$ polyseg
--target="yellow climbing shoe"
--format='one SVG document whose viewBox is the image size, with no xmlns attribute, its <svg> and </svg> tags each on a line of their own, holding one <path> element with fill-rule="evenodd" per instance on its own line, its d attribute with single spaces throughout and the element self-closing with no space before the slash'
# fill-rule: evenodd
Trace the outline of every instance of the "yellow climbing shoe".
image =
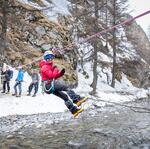
<svg viewBox="0 0 150 149">
<path fill-rule="evenodd" d="M 77 106 L 81 106 L 81 104 L 85 102 L 88 98 L 89 97 L 85 97 L 81 99 L 75 103 Z"/>
<path fill-rule="evenodd" d="M 84 109 L 76 109 L 78 110 L 74 113 L 73 114 L 74 118 L 76 118 L 80 113 L 84 111 Z"/>
</svg>

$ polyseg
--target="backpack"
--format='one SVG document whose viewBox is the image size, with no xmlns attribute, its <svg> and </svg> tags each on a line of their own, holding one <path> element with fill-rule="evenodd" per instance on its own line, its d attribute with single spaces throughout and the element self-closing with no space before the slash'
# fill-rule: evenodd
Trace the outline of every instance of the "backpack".
<svg viewBox="0 0 150 149">
<path fill-rule="evenodd" d="M 14 71 L 10 70 L 10 79 L 14 78 L 13 77 L 13 72 Z"/>
</svg>

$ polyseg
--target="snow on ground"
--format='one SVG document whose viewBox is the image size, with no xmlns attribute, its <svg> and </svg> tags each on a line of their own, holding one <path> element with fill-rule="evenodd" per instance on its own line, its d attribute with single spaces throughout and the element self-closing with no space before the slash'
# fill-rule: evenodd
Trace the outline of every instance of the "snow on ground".
<svg viewBox="0 0 150 149">
<path fill-rule="evenodd" d="M 19 98 L 11 96 L 11 95 L 14 91 L 13 87 L 15 83 L 15 81 L 17 74 L 17 70 L 14 70 L 13 68 L 14 74 L 13 78 L 10 83 L 11 87 L 11 94 L 9 95 L 0 93 L 0 117 L 9 115 L 22 114 L 34 114 L 38 113 L 55 112 L 62 112 L 67 109 L 66 108 L 63 101 L 57 97 L 53 95 L 42 94 L 41 87 L 39 87 L 39 91 L 36 97 L 28 96 L 26 96 L 29 84 L 30 84 L 31 80 L 30 76 L 26 72 L 24 77 L 24 81 L 22 84 L 23 94 L 21 98 Z M 34 90 L 33 88 L 33 90 L 32 93 Z"/>
<path fill-rule="evenodd" d="M 41 1 L 44 3 L 45 7 L 42 7 L 37 4 L 37 3 L 27 0 L 17 0 L 20 2 L 31 6 L 37 9 L 42 10 L 42 11 L 46 17 L 47 16 L 49 19 L 50 20 L 55 22 L 59 21 L 57 19 L 58 14 L 62 14 L 64 15 L 69 14 L 69 12 L 67 6 L 70 3 L 65 0 L 54 0 L 50 1 L 53 3 L 51 3 L 46 0 Z M 45 9 L 45 10 L 42 8 L 48 8 L 50 9 Z"/>
<path fill-rule="evenodd" d="M 49 95 L 51 96 L 45 95 L 39 95 L 35 98 L 31 97 L 27 97 L 23 96 L 20 98 L 13 97 L 9 96 L 10 97 L 6 96 L 1 99 L 0 100 L 0 117 L 3 116 L 19 114 L 35 114 L 39 113 L 56 112 L 63 112 L 66 108 L 64 104 L 63 105 L 63 100 L 61 100 L 57 98 L 54 97 L 54 95 Z"/>
<path fill-rule="evenodd" d="M 53 95 L 42 94 L 40 85 L 39 87 L 39 91 L 36 97 L 31 97 L 25 96 L 27 93 L 28 87 L 31 81 L 31 80 L 30 76 L 26 73 L 25 74 L 23 85 L 23 95 L 21 98 L 17 98 L 10 95 L 5 95 L 0 93 L 0 117 L 5 116 L 19 114 L 17 115 L 24 114 L 22 115 L 31 114 L 43 113 L 52 112 L 63 112 L 68 109 L 65 107 L 63 100 Z M 108 74 L 109 78 L 101 71 L 101 68 L 98 68 L 99 75 L 97 87 L 97 98 L 89 96 L 93 100 L 89 100 L 84 108 L 88 108 L 88 106 L 90 106 L 96 101 L 100 99 L 101 100 L 115 102 L 123 102 L 130 101 L 134 100 L 138 98 L 147 97 L 146 92 L 147 94 L 147 91 L 143 89 L 135 88 L 131 83 L 126 77 L 123 73 L 122 76 L 122 80 L 123 81 L 119 82 L 116 81 L 116 86 L 115 88 L 109 87 L 111 86 L 106 83 L 107 78 L 110 85 L 111 79 L 110 81 L 111 75 L 111 70 L 107 69 L 104 71 Z M 79 93 L 82 96 L 87 96 L 90 91 L 92 90 L 90 86 L 92 82 L 92 72 L 91 65 L 87 63 L 86 70 L 89 74 L 89 79 L 85 79 L 83 75 L 79 73 L 79 84 L 77 88 L 76 87 L 75 92 Z M 11 93 L 13 93 L 13 88 L 17 74 L 17 70 L 14 70 L 14 75 L 12 81 L 10 82 L 11 86 Z M 111 59 L 101 53 L 99 56 L 103 61 L 107 61 L 107 62 L 111 61 Z M 58 10 L 62 10 L 66 13 L 68 12 L 67 11 L 60 8 L 60 4 L 62 1 L 58 0 L 60 1 L 55 2 L 54 5 L 61 9 L 56 9 L 56 10 L 58 14 Z M 106 103 L 100 101 L 95 104 L 99 104 L 103 107 Z M 29 0 L 19 0 L 22 2 L 29 4 Z M 89 51 L 89 49 L 84 48 L 83 46 L 84 51 Z M 36 7 L 39 7 L 34 4 L 34 3 L 30 3 L 32 6 L 32 4 Z M 127 52 L 123 54 L 127 57 L 128 57 Z M 109 49 L 113 49 L 110 46 Z M 88 54 L 85 56 L 89 56 Z M 82 45 L 81 48 L 82 50 Z"/>
<path fill-rule="evenodd" d="M 14 97 L 10 95 L 5 95 L 0 93 L 0 117 L 4 116 L 20 114 L 22 115 L 31 114 L 43 113 L 52 112 L 63 112 L 67 110 L 67 109 L 63 101 L 59 98 L 53 95 L 42 94 L 41 89 L 41 87 L 39 87 L 39 91 L 36 97 L 26 96 L 28 88 L 28 84 L 29 85 L 31 80 L 30 76 L 26 73 L 25 74 L 23 85 L 23 94 L 21 98 Z M 115 89 L 110 87 L 106 82 L 104 82 L 103 78 L 105 78 L 105 75 L 101 76 L 103 77 L 99 79 L 98 84 L 98 89 L 97 100 L 100 99 L 105 101 L 118 102 L 122 102 L 134 100 L 134 99 L 142 97 L 146 97 L 146 91 L 142 89 L 134 88 L 127 78 L 124 74 L 123 77 L 121 84 L 120 82 L 116 82 L 116 87 Z M 92 90 L 90 86 L 92 80 L 91 76 L 89 79 L 85 79 L 83 75 L 79 73 L 79 84 L 77 88 L 74 91 L 82 96 L 86 96 Z M 13 93 L 13 85 L 15 84 L 15 80 L 17 75 L 17 71 L 15 69 L 14 71 L 14 75 L 12 81 L 10 82 L 11 86 L 11 93 Z M 87 103 L 84 108 L 88 108 L 94 101 L 95 97 L 90 97 L 94 100 L 89 100 Z M 120 94 L 116 92 L 128 92 L 128 94 Z M 97 104 L 105 105 L 105 103 L 103 102 L 97 102 Z M 89 68 L 89 73 L 90 71 L 90 66 Z"/>
<path fill-rule="evenodd" d="M 99 74 L 97 86 L 97 97 L 93 97 L 89 94 L 92 89 L 90 85 L 92 82 L 92 66 L 89 62 L 84 65 L 84 68 L 90 77 L 87 79 L 80 73 L 78 73 L 78 79 L 79 77 L 78 86 L 74 91 L 82 96 L 88 96 L 91 98 L 85 103 L 84 107 L 85 109 L 91 107 L 94 103 L 94 105 L 97 104 L 99 106 L 104 106 L 109 102 L 119 103 L 134 100 L 138 98 L 142 98 L 147 97 L 147 90 L 142 89 L 134 87 L 131 83 L 127 78 L 125 74 L 122 74 L 122 78 L 121 82 L 116 81 L 116 85 L 114 89 L 110 86 L 111 80 L 111 70 L 108 68 L 104 68 L 104 74 L 99 66 L 98 70 L 98 74 Z M 4 116 L 13 115 L 17 115 L 15 114 L 22 115 L 33 114 L 42 113 L 53 112 L 51 113 L 58 112 L 63 112 L 67 110 L 63 100 L 53 95 L 42 94 L 41 87 L 40 85 L 39 87 L 39 91 L 36 97 L 28 96 L 26 96 L 29 84 L 30 84 L 31 80 L 31 79 L 27 72 L 26 72 L 24 77 L 23 88 L 23 94 L 21 98 L 13 97 L 13 96 L 0 93 L 0 117 Z M 17 76 L 17 70 L 13 69 L 14 70 L 14 74 L 13 78 L 10 83 L 11 87 L 11 93 L 15 92 L 14 91 L 13 87 L 15 83 L 15 80 Z M 109 58 L 107 57 L 103 57 L 105 62 Z"/>
</svg>

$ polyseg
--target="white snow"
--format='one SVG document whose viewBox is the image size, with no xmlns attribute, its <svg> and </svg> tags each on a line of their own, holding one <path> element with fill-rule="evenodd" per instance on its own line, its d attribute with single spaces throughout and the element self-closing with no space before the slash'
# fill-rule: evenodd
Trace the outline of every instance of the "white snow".
<svg viewBox="0 0 150 149">
<path fill-rule="evenodd" d="M 14 97 L 10 95 L 5 95 L 1 93 L 0 94 L 0 117 L 4 116 L 20 114 L 19 115 L 33 114 L 42 113 L 53 112 L 51 113 L 58 112 L 63 112 L 67 110 L 63 100 L 57 97 L 52 94 L 51 95 L 45 94 L 43 95 L 41 91 L 41 87 L 39 87 L 39 91 L 36 97 L 26 96 L 28 88 L 28 86 L 30 83 L 31 79 L 27 72 L 25 75 L 23 85 L 23 94 L 21 98 Z M 146 91 L 142 89 L 138 89 L 132 86 L 132 85 L 123 73 L 123 78 L 121 82 L 116 82 L 116 88 L 111 88 L 104 80 L 105 76 L 101 71 L 101 78 L 99 78 L 97 90 L 97 97 L 96 101 L 99 99 L 106 101 L 117 102 L 121 102 L 130 101 L 135 99 L 138 97 L 146 97 Z M 77 88 L 73 90 L 82 96 L 86 96 L 92 89 L 90 86 L 92 79 L 92 75 L 90 65 L 87 65 L 88 70 L 90 78 L 89 79 L 85 79 L 83 75 L 79 73 L 79 84 Z M 13 69 L 14 71 L 14 75 L 12 81 L 10 82 L 11 86 L 11 93 L 13 93 L 13 88 L 17 74 L 17 70 Z M 90 106 L 94 103 L 95 98 L 88 95 L 94 100 L 89 100 L 85 106 L 84 107 L 84 108 L 88 108 Z M 105 105 L 105 103 L 100 101 L 96 102 L 97 106 L 98 104 Z M 128 94 L 122 94 L 116 93 L 120 91 L 121 92 L 128 92 Z"/>
<path fill-rule="evenodd" d="M 0 93 L 0 117 L 3 116 L 19 114 L 34 114 L 38 113 L 55 112 L 63 112 L 66 108 L 62 100 L 57 97 L 53 95 L 42 94 L 41 88 L 39 85 L 39 91 L 36 97 L 28 96 L 26 96 L 29 84 L 30 84 L 31 80 L 31 79 L 27 72 L 24 75 L 24 82 L 22 83 L 22 87 L 23 91 L 22 94 L 23 94 L 21 98 L 14 97 L 10 95 L 5 95 Z M 10 83 L 11 87 L 11 95 L 14 91 L 13 86 L 14 86 L 16 77 L 17 77 L 17 70 L 13 69 L 12 70 L 14 71 L 14 75 L 13 78 Z M 34 92 L 34 89 L 31 91 Z"/>
<path fill-rule="evenodd" d="M 114 89 L 110 86 L 111 80 L 111 69 L 106 67 L 104 69 L 105 74 L 104 72 L 103 74 L 101 67 L 98 67 L 98 72 L 99 74 L 97 86 L 97 97 L 92 97 L 89 93 L 93 89 L 89 86 L 92 82 L 93 75 L 92 70 L 92 64 L 88 63 L 84 64 L 84 68 L 87 72 L 89 76 L 88 80 L 80 73 L 78 73 L 78 80 L 79 78 L 78 86 L 74 91 L 82 96 L 87 96 L 87 95 L 92 99 L 85 103 L 87 104 L 83 107 L 86 108 L 90 107 L 93 103 L 99 105 L 104 106 L 107 102 L 107 101 L 112 102 L 120 103 L 123 102 L 135 100 L 135 99 L 140 98 L 147 97 L 147 90 L 142 89 L 134 87 L 130 81 L 127 78 L 125 74 L 122 74 L 122 78 L 121 82 L 116 81 L 116 85 Z M 27 114 L 45 113 L 50 112 L 54 113 L 55 112 L 63 112 L 67 110 L 63 100 L 53 95 L 42 94 L 41 87 L 40 85 L 39 87 L 39 91 L 36 97 L 28 96 L 26 96 L 29 84 L 30 84 L 31 80 L 31 79 L 27 72 L 26 71 L 24 78 L 23 87 L 23 96 L 20 98 L 14 97 L 10 95 L 4 95 L 0 92 L 0 117 L 4 116 L 20 114 L 26 115 Z M 13 78 L 10 83 L 11 85 L 11 93 L 15 92 L 14 91 L 13 87 L 15 83 L 15 80 L 17 76 L 17 70 L 13 69 L 14 70 L 14 74 Z M 101 56 L 103 61 L 110 61 L 108 57 L 106 57 L 102 54 Z M 108 75 L 106 76 L 105 72 Z M 85 49 L 85 51 L 89 51 L 87 50 Z"/>
<path fill-rule="evenodd" d="M 147 97 L 147 90 L 142 89 L 134 87 L 131 83 L 127 78 L 125 74 L 122 74 L 122 78 L 121 82 L 116 81 L 116 86 L 117 87 L 113 88 L 110 86 L 111 78 L 111 69 L 109 68 L 104 68 L 105 73 L 107 73 L 107 77 L 102 71 L 100 66 L 98 69 L 99 76 L 98 80 L 97 89 L 97 97 L 93 97 L 89 95 L 89 92 L 93 89 L 89 86 L 92 82 L 92 76 L 93 78 L 92 69 L 92 65 L 89 63 L 84 66 L 84 67 L 89 75 L 89 79 L 85 79 L 83 75 L 79 73 L 78 75 L 79 79 L 78 86 L 74 91 L 82 96 L 87 96 L 91 97 L 91 100 L 87 101 L 85 108 L 87 108 L 93 104 L 93 103 L 99 105 L 104 106 L 106 103 L 99 100 L 114 102 L 119 103 L 127 101 L 131 101 L 136 99 L 139 98 Z M 42 113 L 53 112 L 63 112 L 67 110 L 63 100 L 53 95 L 42 94 L 40 85 L 39 87 L 39 91 L 36 97 L 26 96 L 29 84 L 30 84 L 31 80 L 30 76 L 26 72 L 25 75 L 23 85 L 23 96 L 20 98 L 14 97 L 10 95 L 5 95 L 1 93 L 0 94 L 0 117 L 11 115 L 16 115 L 16 114 L 20 115 L 33 114 Z M 99 53 L 99 57 L 102 61 L 106 62 L 110 62 L 113 60 L 110 58 L 106 55 L 102 53 Z M 86 52 L 93 48 L 90 46 L 86 49 L 84 44 L 79 51 L 83 51 L 85 57 L 87 57 L 91 54 Z M 15 92 L 14 91 L 13 87 L 15 83 L 15 81 L 17 74 L 17 70 L 13 69 L 14 71 L 14 75 L 12 81 L 10 82 L 11 86 L 11 93 Z M 61 1 L 57 1 L 57 4 L 54 0 L 56 6 L 59 6 L 60 10 L 67 11 L 60 8 L 60 2 L 63 2 Z M 124 51 L 124 53 L 123 57 L 129 57 L 129 55 L 128 51 Z M 21 2 L 28 3 L 28 1 L 26 0 L 20 0 Z M 135 57 L 135 55 L 134 48 L 132 52 Z M 109 49 L 112 49 L 110 45 L 109 44 Z M 129 47 L 132 45 L 126 45 Z M 121 55 L 118 56 L 121 57 Z M 107 81 L 108 78 L 108 83 Z"/>
</svg>

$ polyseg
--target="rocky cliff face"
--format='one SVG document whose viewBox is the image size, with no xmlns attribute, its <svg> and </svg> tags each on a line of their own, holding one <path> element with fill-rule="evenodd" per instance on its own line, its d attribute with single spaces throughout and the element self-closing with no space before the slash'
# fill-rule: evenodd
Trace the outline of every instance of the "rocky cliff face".
<svg viewBox="0 0 150 149">
<path fill-rule="evenodd" d="M 10 13 L 7 13 L 7 19 L 8 17 L 7 26 L 7 34 L 6 32 L 7 40 L 7 48 L 5 49 L 6 59 L 1 59 L 1 64 L 5 61 L 13 66 L 22 65 L 29 66 L 31 62 L 34 65 L 38 64 L 36 60 L 34 64 L 32 62 L 38 58 L 42 58 L 43 52 L 52 48 L 55 47 L 63 48 L 65 46 L 69 44 L 71 39 L 67 33 L 67 28 L 64 28 L 62 24 L 59 24 L 49 20 L 43 13 L 30 5 L 23 3 L 20 2 L 15 0 L 13 5 L 13 9 L 14 10 L 10 9 Z M 59 57 L 56 61 L 58 62 L 59 67 L 70 67 L 66 69 L 71 71 L 66 72 L 66 76 L 64 78 L 68 79 L 73 81 L 77 79 L 77 76 L 72 72 L 73 70 L 73 66 L 71 65 L 69 60 L 65 61 L 63 60 L 64 58 L 62 54 L 60 58 L 60 53 L 60 52 L 56 50 L 55 51 L 56 53 Z M 44 5 L 41 0 L 34 4 L 38 4 L 44 6 Z M 61 17 L 59 17 L 59 22 L 61 19 Z"/>
<path fill-rule="evenodd" d="M 12 11 L 16 14 L 13 15 L 9 14 L 8 18 L 12 20 L 8 25 L 7 30 L 8 49 L 6 51 L 7 54 L 10 60 L 11 59 L 13 64 L 13 60 L 20 60 L 22 64 L 25 64 L 33 60 L 33 58 L 41 56 L 41 51 L 44 51 L 49 49 L 55 46 L 63 47 L 66 43 L 67 45 L 66 38 L 65 31 L 60 25 L 48 20 L 40 11 L 36 10 L 31 6 L 15 1 L 15 9 Z"/>
<path fill-rule="evenodd" d="M 130 42 L 135 50 L 136 50 L 137 54 L 138 54 L 136 59 L 132 60 L 128 60 L 124 59 L 123 62 L 124 60 L 123 72 L 127 75 L 134 85 L 138 86 L 139 87 L 146 87 L 150 86 L 150 73 L 149 75 L 150 69 L 150 48 L 150 42 L 148 38 L 142 28 L 138 25 L 136 21 L 133 21 L 124 27 L 126 36 L 128 41 L 129 42 Z M 127 15 L 126 19 L 133 18 L 129 15 Z M 129 49 L 129 51 L 131 50 L 133 49 Z"/>
<path fill-rule="evenodd" d="M 136 50 L 137 52 L 141 57 L 142 58 L 149 64 L 150 64 L 150 42 L 148 38 L 143 30 L 136 22 L 137 21 L 134 21 L 128 25 L 125 26 L 125 29 L 126 35 L 128 39 L 132 44 Z M 127 18 L 131 18 L 131 17 L 129 14 Z"/>
</svg>

